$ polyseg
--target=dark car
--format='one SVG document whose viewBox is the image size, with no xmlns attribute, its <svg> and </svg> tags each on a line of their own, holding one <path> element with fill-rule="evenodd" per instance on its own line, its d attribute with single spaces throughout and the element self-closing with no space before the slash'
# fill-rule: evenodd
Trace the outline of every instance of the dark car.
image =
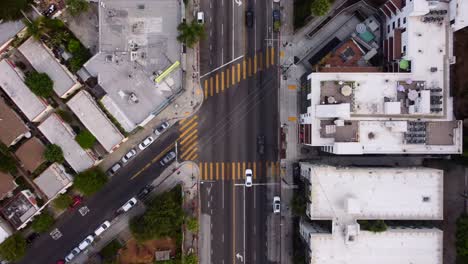
<svg viewBox="0 0 468 264">
<path fill-rule="evenodd" d="M 246 25 L 247 27 L 252 28 L 254 23 L 254 14 L 252 10 L 247 10 L 245 16 L 246 21 Z"/>
<path fill-rule="evenodd" d="M 144 199 L 154 188 L 154 186 L 150 185 L 148 185 L 146 186 L 140 190 L 138 194 L 137 195 L 138 198 L 140 199 Z"/>
<path fill-rule="evenodd" d="M 40 236 L 39 233 L 34 232 L 32 233 L 28 236 L 26 238 L 26 242 L 28 245 L 32 244 L 34 240 L 35 240 Z"/>
<path fill-rule="evenodd" d="M 263 155 L 264 154 L 265 144 L 265 137 L 263 135 L 259 135 L 257 138 L 257 150 L 260 155 Z"/>
<path fill-rule="evenodd" d="M 281 15 L 279 10 L 273 10 L 273 14 L 272 12 L 273 18 L 273 22 L 277 22 L 276 21 L 280 22 L 281 20 Z"/>
</svg>

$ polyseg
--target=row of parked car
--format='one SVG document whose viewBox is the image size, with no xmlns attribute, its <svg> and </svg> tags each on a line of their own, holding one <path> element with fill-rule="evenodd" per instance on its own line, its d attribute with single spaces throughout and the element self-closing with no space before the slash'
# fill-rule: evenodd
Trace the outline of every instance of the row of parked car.
<svg viewBox="0 0 468 264">
<path fill-rule="evenodd" d="M 146 138 L 138 145 L 138 149 L 141 151 L 145 150 L 148 147 L 154 142 L 154 140 L 165 132 L 169 126 L 169 122 L 164 122 L 157 126 L 154 130 L 155 137 L 151 136 L 150 136 Z M 107 172 L 108 175 L 111 176 L 113 175 L 121 168 L 130 160 L 134 158 L 137 154 L 137 148 L 133 148 L 127 152 L 121 159 L 120 162 L 115 163 Z"/>
</svg>

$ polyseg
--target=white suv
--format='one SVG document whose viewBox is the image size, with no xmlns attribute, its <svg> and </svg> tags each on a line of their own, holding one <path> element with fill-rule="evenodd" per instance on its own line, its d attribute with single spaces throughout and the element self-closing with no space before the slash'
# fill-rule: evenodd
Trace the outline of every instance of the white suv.
<svg viewBox="0 0 468 264">
<path fill-rule="evenodd" d="M 128 211 L 136 205 L 137 201 L 135 197 L 133 197 L 121 207 L 121 209 L 123 212 L 127 212 Z"/>
<path fill-rule="evenodd" d="M 275 214 L 280 213 L 280 198 L 279 196 L 275 196 L 273 199 L 273 211 Z"/>
<path fill-rule="evenodd" d="M 111 225 L 109 221 L 106 221 L 98 227 L 94 232 L 95 236 L 99 236 L 107 230 L 110 226 Z"/>
<path fill-rule="evenodd" d="M 245 174 L 245 187 L 251 187 L 253 185 L 252 180 L 252 170 L 250 169 L 246 169 Z"/>
<path fill-rule="evenodd" d="M 65 260 L 67 263 L 70 262 L 81 252 L 79 248 L 77 247 L 75 247 L 65 258 Z"/>
<path fill-rule="evenodd" d="M 88 247 L 94 240 L 94 239 L 93 235 L 90 235 L 86 237 L 78 246 L 78 248 L 82 251 Z"/>
</svg>

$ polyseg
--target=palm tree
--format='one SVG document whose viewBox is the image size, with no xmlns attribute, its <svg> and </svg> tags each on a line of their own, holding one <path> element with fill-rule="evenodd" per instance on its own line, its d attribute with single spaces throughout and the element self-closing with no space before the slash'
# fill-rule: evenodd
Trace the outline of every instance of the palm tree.
<svg viewBox="0 0 468 264">
<path fill-rule="evenodd" d="M 27 33 L 33 37 L 34 39 L 39 40 L 42 35 L 46 35 L 47 36 L 48 29 L 45 25 L 44 21 L 44 17 L 41 16 L 35 20 L 32 21 L 25 19 L 24 22 L 26 25 L 27 29 Z"/>
<path fill-rule="evenodd" d="M 191 48 L 201 39 L 205 37 L 205 33 L 203 25 L 196 22 L 197 21 L 193 21 L 189 24 L 188 24 L 184 22 L 180 24 L 179 24 L 178 28 L 179 34 L 177 38 L 179 42 L 185 43 L 187 47 Z"/>
</svg>

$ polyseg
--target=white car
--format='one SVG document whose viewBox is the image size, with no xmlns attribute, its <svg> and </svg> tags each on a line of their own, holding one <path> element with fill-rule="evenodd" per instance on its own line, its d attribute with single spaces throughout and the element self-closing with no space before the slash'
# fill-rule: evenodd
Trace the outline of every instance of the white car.
<svg viewBox="0 0 468 264">
<path fill-rule="evenodd" d="M 176 157 L 176 156 L 175 152 L 172 151 L 166 155 L 160 162 L 161 165 L 164 166 Z"/>
<path fill-rule="evenodd" d="M 93 235 L 90 235 L 86 237 L 78 246 L 78 248 L 82 251 L 88 247 L 94 240 L 94 239 Z"/>
<path fill-rule="evenodd" d="M 139 149 L 142 150 L 146 149 L 146 148 L 154 142 L 154 138 L 150 136 L 146 138 L 143 142 L 138 145 Z"/>
<path fill-rule="evenodd" d="M 125 163 L 129 161 L 131 159 L 136 155 L 136 150 L 134 149 L 132 149 L 123 156 L 125 157 L 122 157 L 122 162 Z"/>
<path fill-rule="evenodd" d="M 122 166 L 120 166 L 122 165 L 118 162 L 114 164 L 107 172 L 108 175 L 111 176 L 115 174 Z"/>
<path fill-rule="evenodd" d="M 121 209 L 123 212 L 127 212 L 128 211 L 136 205 L 137 201 L 138 200 L 134 197 L 133 197 L 121 207 Z"/>
<path fill-rule="evenodd" d="M 275 196 L 273 199 L 273 211 L 275 214 L 280 213 L 280 198 L 279 196 Z"/>
<path fill-rule="evenodd" d="M 245 187 L 251 187 L 253 183 L 252 182 L 252 170 L 250 169 L 246 169 L 245 174 Z"/>
<path fill-rule="evenodd" d="M 94 232 L 95 236 L 99 236 L 111 226 L 109 225 L 111 225 L 109 221 L 106 221 L 98 227 Z"/>
<path fill-rule="evenodd" d="M 160 136 L 169 126 L 169 123 L 167 122 L 163 122 L 163 123 L 159 125 L 159 126 L 155 128 L 154 132 L 156 136 Z"/>
<path fill-rule="evenodd" d="M 197 21 L 199 24 L 203 24 L 205 23 L 204 16 L 204 12 L 198 12 L 197 15 Z"/>
<path fill-rule="evenodd" d="M 75 247 L 65 258 L 65 260 L 67 263 L 70 262 L 81 252 L 79 248 L 77 247 Z"/>
</svg>

